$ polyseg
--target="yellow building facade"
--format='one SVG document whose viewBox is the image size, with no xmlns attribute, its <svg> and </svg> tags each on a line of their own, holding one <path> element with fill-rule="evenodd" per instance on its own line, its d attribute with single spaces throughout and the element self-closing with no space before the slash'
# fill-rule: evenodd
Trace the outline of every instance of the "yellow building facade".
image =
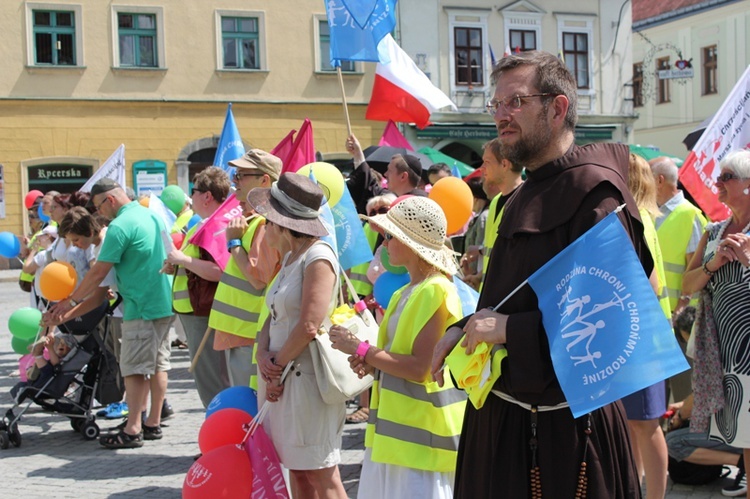
<svg viewBox="0 0 750 499">
<path fill-rule="evenodd" d="M 186 190 L 193 173 L 210 164 L 222 129 L 228 103 L 233 103 L 233 114 L 245 145 L 270 150 L 293 129 L 299 129 L 305 117 L 312 121 L 316 149 L 326 156 L 343 153 L 347 132 L 339 80 L 329 66 L 325 6 L 323 0 L 222 0 L 214 3 L 195 0 L 130 0 L 121 3 L 90 0 L 39 2 L 9 0 L 0 3 L 0 30 L 3 34 L 0 55 L 4 68 L 0 75 L 0 163 L 2 171 L 0 230 L 22 235 L 28 228 L 23 198 L 30 189 L 75 191 L 121 143 L 125 145 L 127 185 L 132 185 L 134 164 L 162 164 L 169 184 L 177 183 Z M 358 63 L 345 67 L 343 82 L 354 132 L 364 144 L 376 143 L 385 124 L 363 119 L 371 89 L 374 65 Z"/>
</svg>

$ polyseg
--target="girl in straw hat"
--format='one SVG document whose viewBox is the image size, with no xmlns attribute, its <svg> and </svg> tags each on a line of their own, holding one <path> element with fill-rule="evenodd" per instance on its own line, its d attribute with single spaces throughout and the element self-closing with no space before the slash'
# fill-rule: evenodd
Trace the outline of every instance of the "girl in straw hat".
<svg viewBox="0 0 750 499">
<path fill-rule="evenodd" d="M 372 373 L 376 379 L 373 389 L 370 418 L 365 437 L 366 451 L 360 481 L 358 498 L 410 498 L 416 496 L 434 498 L 452 497 L 456 454 L 466 399 L 464 394 L 448 383 L 442 389 L 430 380 L 430 367 L 433 349 L 447 327 L 461 318 L 461 304 L 454 285 L 447 276 L 457 272 L 453 254 L 444 244 L 446 232 L 446 218 L 438 204 L 428 198 L 415 196 L 404 200 L 394 206 L 385 214 L 364 218 L 384 232 L 386 246 L 392 264 L 407 267 L 410 283 L 394 293 L 381 323 L 377 346 L 361 342 L 346 328 L 334 325 L 329 332 L 333 347 L 349 354 L 352 369 L 361 376 Z"/>
</svg>

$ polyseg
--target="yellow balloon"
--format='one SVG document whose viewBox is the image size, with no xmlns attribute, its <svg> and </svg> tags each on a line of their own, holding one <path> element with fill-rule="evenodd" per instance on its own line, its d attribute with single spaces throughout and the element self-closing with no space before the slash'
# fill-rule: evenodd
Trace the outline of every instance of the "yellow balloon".
<svg viewBox="0 0 750 499">
<path fill-rule="evenodd" d="M 314 162 L 300 168 L 296 173 L 310 177 L 309 176 L 311 169 L 315 179 L 320 185 L 326 195 L 330 207 L 335 206 L 339 201 L 344 193 L 345 185 L 344 177 L 338 169 L 334 165 L 324 162 Z"/>
</svg>

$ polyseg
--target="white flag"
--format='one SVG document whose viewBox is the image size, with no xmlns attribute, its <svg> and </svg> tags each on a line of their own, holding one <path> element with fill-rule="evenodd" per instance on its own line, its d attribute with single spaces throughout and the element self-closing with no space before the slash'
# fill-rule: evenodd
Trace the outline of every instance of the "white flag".
<svg viewBox="0 0 750 499">
<path fill-rule="evenodd" d="M 99 168 L 92 176 L 79 190 L 82 192 L 90 192 L 94 184 L 99 180 L 103 178 L 110 178 L 125 188 L 125 160 L 124 156 L 125 148 L 122 143 L 113 153 Z"/>
</svg>

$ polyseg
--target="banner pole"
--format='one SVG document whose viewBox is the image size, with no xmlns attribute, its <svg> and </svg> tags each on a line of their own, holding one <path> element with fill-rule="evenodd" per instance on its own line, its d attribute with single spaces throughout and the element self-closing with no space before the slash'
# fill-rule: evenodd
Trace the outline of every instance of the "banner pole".
<svg viewBox="0 0 750 499">
<path fill-rule="evenodd" d="M 341 91 L 342 101 L 347 128 L 347 136 L 350 136 L 352 134 L 352 130 L 350 120 L 344 86 L 342 73 L 340 65 L 337 68 L 337 73 Z"/>
</svg>

